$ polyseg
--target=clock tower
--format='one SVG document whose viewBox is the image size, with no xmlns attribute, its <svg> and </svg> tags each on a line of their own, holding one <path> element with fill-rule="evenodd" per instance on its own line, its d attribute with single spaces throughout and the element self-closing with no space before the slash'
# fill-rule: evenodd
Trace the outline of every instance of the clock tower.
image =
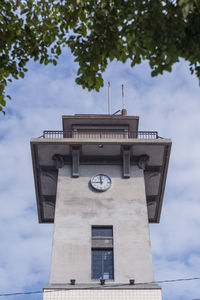
<svg viewBox="0 0 200 300">
<path fill-rule="evenodd" d="M 138 131 L 139 116 L 128 116 L 124 108 L 120 115 L 78 115 L 62 117 L 63 131 L 44 131 L 42 137 L 31 139 L 31 146 L 36 193 L 39 223 L 54 223 L 50 278 L 49 284 L 44 287 L 44 300 L 109 300 L 113 299 L 118 300 L 161 300 L 161 287 L 154 283 L 154 279 L 149 231 L 149 223 L 159 223 L 169 160 L 171 144 L 171 140 L 159 137 L 156 131 Z"/>
</svg>

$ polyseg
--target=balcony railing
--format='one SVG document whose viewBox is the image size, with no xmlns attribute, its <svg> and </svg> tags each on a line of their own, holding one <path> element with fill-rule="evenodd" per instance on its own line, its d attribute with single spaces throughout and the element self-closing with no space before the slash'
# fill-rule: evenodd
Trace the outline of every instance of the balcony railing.
<svg viewBox="0 0 200 300">
<path fill-rule="evenodd" d="M 42 136 L 40 136 L 40 138 L 51 139 L 66 139 L 70 138 L 87 139 L 130 139 L 134 138 L 139 139 L 156 139 L 160 138 L 157 131 L 128 131 L 124 130 L 122 131 L 118 130 L 114 131 L 98 130 L 89 130 L 91 131 L 85 130 L 74 130 L 70 131 L 44 131 Z"/>
</svg>

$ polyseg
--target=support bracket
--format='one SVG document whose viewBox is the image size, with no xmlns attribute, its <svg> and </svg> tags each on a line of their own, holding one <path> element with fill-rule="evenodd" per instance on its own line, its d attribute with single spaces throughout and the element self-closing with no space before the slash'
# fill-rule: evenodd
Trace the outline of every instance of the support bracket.
<svg viewBox="0 0 200 300">
<path fill-rule="evenodd" d="M 123 147 L 123 177 L 126 178 L 130 178 L 130 147 Z"/>
<path fill-rule="evenodd" d="M 58 169 L 63 167 L 65 163 L 64 160 L 64 156 L 60 154 L 54 154 L 52 158 L 52 159 L 54 162 L 57 170 Z"/>
<path fill-rule="evenodd" d="M 140 169 L 145 170 L 149 160 L 149 156 L 145 154 L 140 156 L 137 164 Z"/>
<path fill-rule="evenodd" d="M 75 146 L 73 147 L 72 148 L 72 177 L 76 177 L 75 178 L 79 177 L 79 173 L 80 159 L 80 146 Z"/>
</svg>

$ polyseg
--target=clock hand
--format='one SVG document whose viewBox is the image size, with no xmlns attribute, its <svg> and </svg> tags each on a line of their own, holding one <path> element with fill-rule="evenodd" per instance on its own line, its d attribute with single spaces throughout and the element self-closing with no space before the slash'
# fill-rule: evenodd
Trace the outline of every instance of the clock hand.
<svg viewBox="0 0 200 300">
<path fill-rule="evenodd" d="M 101 185 L 103 182 L 102 181 L 102 177 L 100 175 L 100 181 Z"/>
</svg>

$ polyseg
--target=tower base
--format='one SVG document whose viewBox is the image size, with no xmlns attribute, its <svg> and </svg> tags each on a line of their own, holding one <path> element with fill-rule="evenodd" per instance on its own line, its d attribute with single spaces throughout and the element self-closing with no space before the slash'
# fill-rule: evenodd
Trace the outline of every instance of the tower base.
<svg viewBox="0 0 200 300">
<path fill-rule="evenodd" d="M 133 286 L 129 285 L 120 284 L 115 284 L 102 286 L 95 284 L 88 284 L 82 285 L 78 284 L 74 286 L 70 285 L 49 285 L 44 288 L 43 300 L 162 300 L 161 291 L 161 286 L 154 284 L 137 284 Z"/>
</svg>

